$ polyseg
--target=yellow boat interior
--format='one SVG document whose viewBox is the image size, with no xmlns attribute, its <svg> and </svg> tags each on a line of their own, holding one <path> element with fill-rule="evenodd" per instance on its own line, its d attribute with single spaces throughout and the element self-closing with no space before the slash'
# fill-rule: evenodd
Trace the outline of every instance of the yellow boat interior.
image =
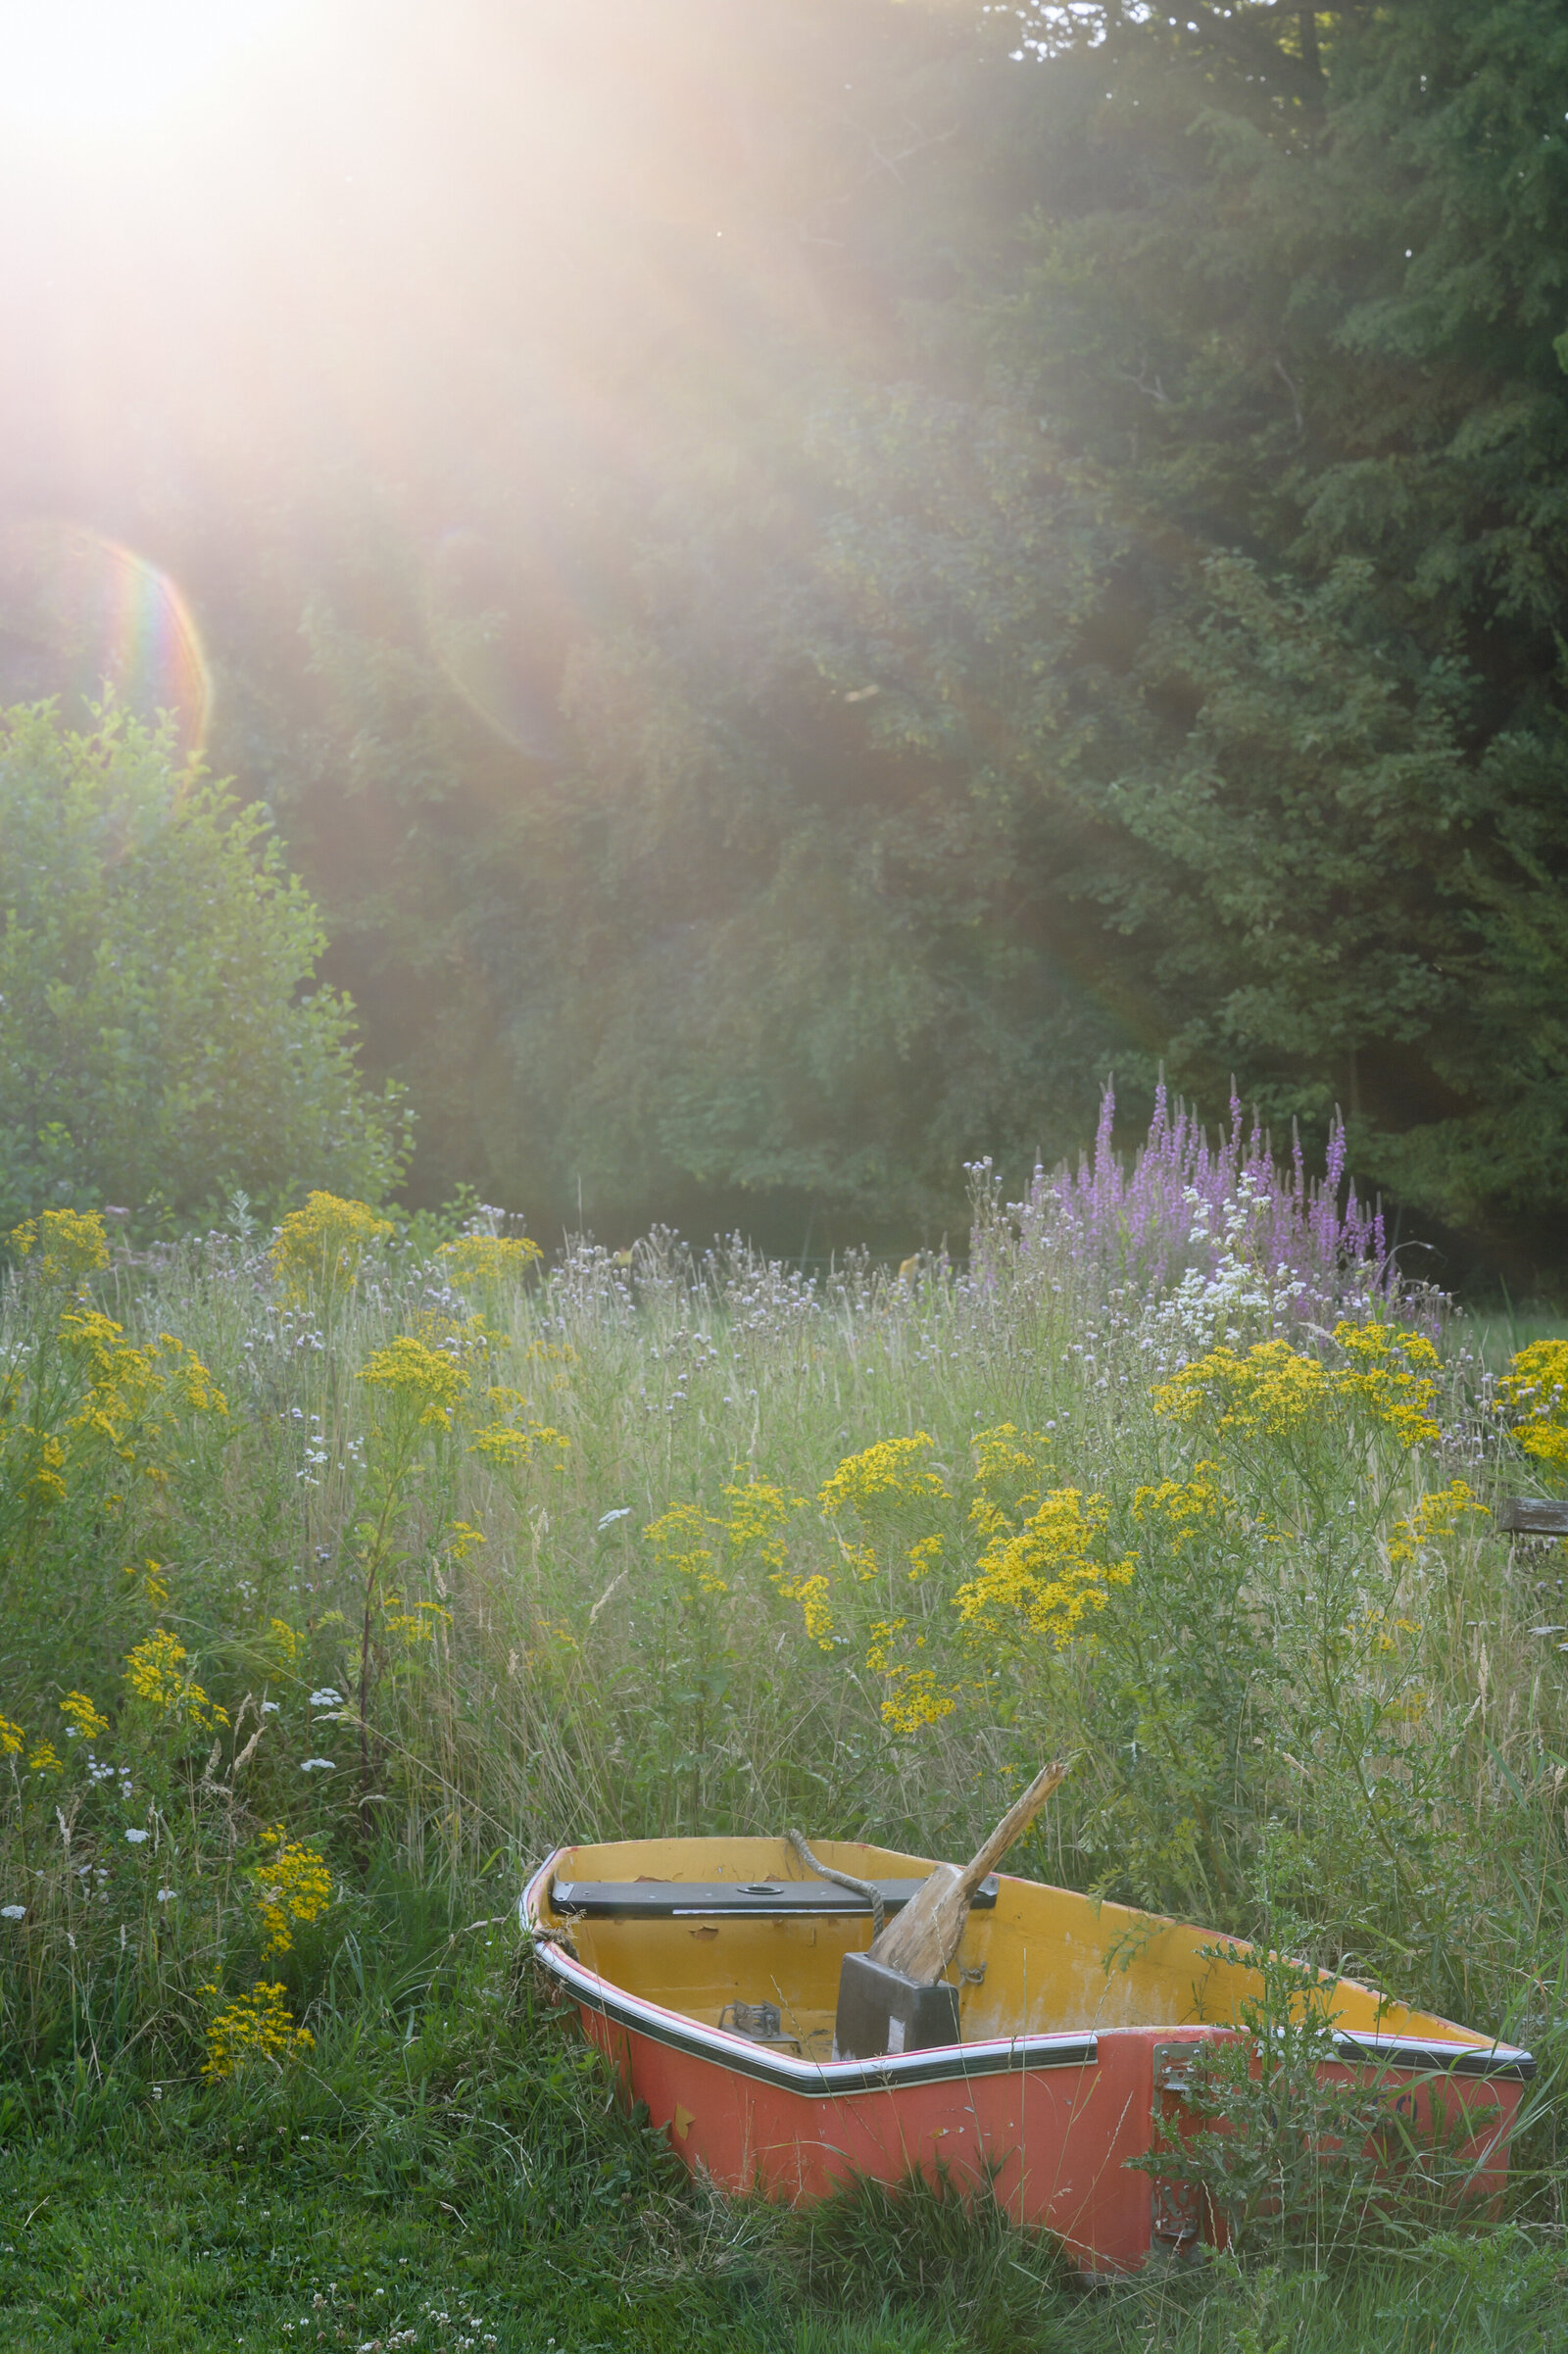
<svg viewBox="0 0 1568 2354">
<path fill-rule="evenodd" d="M 734 1838 L 618 1841 L 561 1850 L 537 1911 L 541 1925 L 567 1934 L 580 1960 L 620 1989 L 710 2027 L 733 2025 L 736 2004 L 777 2006 L 780 2047 L 815 2061 L 831 2056 L 841 1960 L 871 1943 L 871 1917 L 862 1903 L 813 1875 L 784 1839 Z M 948 1978 L 957 1986 L 961 2041 L 1130 2028 L 1234 2023 L 1241 2003 L 1261 1993 L 1260 1975 L 1245 1960 L 1207 1957 L 1200 1948 L 1228 1942 L 1207 1930 L 1004 1875 L 970 1913 Z M 1340 2031 L 1464 2046 L 1485 2041 L 1452 2022 L 1407 2009 L 1353 1980 L 1340 1980 L 1326 2009 Z M 867 1883 L 915 1883 L 933 1869 L 930 1859 L 858 1842 L 820 1840 L 812 1850 L 824 1865 Z"/>
</svg>

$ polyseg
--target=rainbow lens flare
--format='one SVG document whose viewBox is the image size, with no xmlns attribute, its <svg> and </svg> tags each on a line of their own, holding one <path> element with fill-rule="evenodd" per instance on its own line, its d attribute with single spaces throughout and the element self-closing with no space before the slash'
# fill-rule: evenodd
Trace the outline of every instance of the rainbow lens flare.
<svg viewBox="0 0 1568 2354">
<path fill-rule="evenodd" d="M 0 700 L 11 703 L 57 698 L 67 721 L 78 725 L 106 695 L 139 719 L 151 722 L 166 711 L 174 717 L 179 753 L 188 760 L 201 754 L 211 714 L 211 681 L 196 623 L 184 596 L 170 575 L 123 545 L 80 523 L 36 519 L 0 528 Z"/>
</svg>

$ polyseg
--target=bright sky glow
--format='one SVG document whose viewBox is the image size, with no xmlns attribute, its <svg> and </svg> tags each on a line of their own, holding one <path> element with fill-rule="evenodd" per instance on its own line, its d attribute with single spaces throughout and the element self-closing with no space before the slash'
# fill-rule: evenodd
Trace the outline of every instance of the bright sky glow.
<svg viewBox="0 0 1568 2354">
<path fill-rule="evenodd" d="M 284 0 L 38 0 L 30 7 L 14 0 L 0 8 L 0 109 L 13 120 L 63 130 L 135 124 L 182 98 L 238 57 L 250 41 L 284 13 Z"/>
</svg>

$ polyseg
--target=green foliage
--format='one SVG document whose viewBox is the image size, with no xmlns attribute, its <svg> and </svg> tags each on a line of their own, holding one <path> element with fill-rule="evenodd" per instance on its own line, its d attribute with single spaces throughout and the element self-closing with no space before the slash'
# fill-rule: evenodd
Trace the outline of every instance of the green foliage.
<svg viewBox="0 0 1568 2354">
<path fill-rule="evenodd" d="M 1314 1136 L 1344 1104 L 1358 1171 L 1520 1272 L 1560 1262 L 1568 1109 L 1563 514 L 1568 417 L 1560 293 L 1568 239 L 1560 13 L 1549 0 L 1405 0 L 1396 8 L 982 7 L 977 0 L 665 0 L 658 38 L 637 0 L 506 10 L 454 0 L 441 74 L 415 19 L 387 32 L 353 178 L 312 187 L 339 230 L 318 244 L 305 377 L 247 368 L 259 284 L 291 280 L 271 164 L 239 122 L 226 242 L 259 258 L 230 287 L 145 191 L 117 190 L 127 237 L 204 294 L 202 350 L 163 337 L 141 396 L 102 421 L 81 498 L 125 484 L 211 642 L 219 757 L 266 799 L 331 929 L 330 975 L 360 1002 L 369 1066 L 407 1081 L 422 1113 L 414 1196 L 526 1204 L 537 1229 L 745 1226 L 808 1254 L 850 1237 L 935 1245 L 961 1214 L 959 1165 L 989 1152 L 1006 1172 L 1082 1141 L 1107 1065 L 1135 1092 L 1158 1065 L 1213 1113 L 1230 1086 Z M 19 313 L 47 413 L 119 367 L 118 319 L 66 182 L 13 212 L 47 221 L 78 343 Z M 260 1192 L 299 1178 L 378 1199 L 345 1137 L 307 1162 L 264 1112 L 196 1180 L 209 1189 L 271 1152 Z M 74 1182 L 78 1105 L 22 1121 L 36 1183 Z M 378 432 L 343 445 L 293 385 L 328 381 Z M 423 226 L 414 279 L 402 214 L 341 193 L 394 182 Z M 531 128 L 496 123 L 488 93 L 525 89 Z M 171 443 L 199 489 L 166 494 Z M 50 470 L 19 440 L 19 485 Z M 19 645 L 39 616 L 0 614 Z"/>
<path fill-rule="evenodd" d="M 1563 62 L 1559 13 L 1527 0 L 1478 10 L 1428 0 L 1417 7 L 1297 18 L 1260 8 L 1106 22 L 1106 48 L 1057 58 L 1053 145 L 1017 260 L 989 270 L 995 361 L 1073 460 L 1118 487 L 1129 555 L 1089 652 L 1102 663 L 1099 741 L 1071 783 L 1078 809 L 1120 832 L 1083 882 L 1129 938 L 1128 962 L 1157 994 L 1167 1054 L 1200 1086 L 1238 1068 L 1274 1112 L 1319 1118 L 1331 1095 L 1350 1106 L 1358 1163 L 1411 1202 L 1502 1238 L 1558 1218 L 1568 1081 L 1563 1050 L 1563 482 L 1568 398 L 1555 349 L 1568 184 L 1562 123 L 1540 95 Z"/>
<path fill-rule="evenodd" d="M 1359 1167 L 1409 1202 L 1529 1261 L 1554 1252 L 1568 1132 L 1561 523 L 1568 394 L 1554 349 L 1564 219 L 1563 133 L 1536 99 L 1563 38 L 1547 0 L 1334 11 L 978 12 L 779 3 L 724 23 L 697 9 L 686 25 L 713 119 L 755 106 L 745 210 L 717 247 L 680 243 L 691 326 L 674 338 L 610 276 L 627 234 L 603 195 L 583 244 L 607 306 L 592 331 L 532 264 L 558 369 L 616 368 L 616 444 L 540 445 L 537 419 L 507 423 L 508 475 L 534 480 L 570 572 L 547 578 L 536 512 L 427 553 L 369 493 L 343 515 L 344 561 L 310 596 L 313 719 L 343 757 L 282 780 L 284 820 L 377 1015 L 375 1054 L 408 1074 L 425 1110 L 425 1192 L 462 1178 L 564 1221 L 731 1214 L 942 1230 L 958 1162 L 988 1151 L 1008 1168 L 1080 1135 L 1097 1074 L 1171 1072 L 1216 1109 L 1234 1074 L 1269 1116 L 1319 1132 L 1344 1103 Z M 639 120 L 646 172 L 700 186 L 719 221 L 729 167 L 673 103 Z"/>
<path fill-rule="evenodd" d="M 1349 1324 L 1312 1355 L 1265 1339 L 1176 1365 L 1167 1301 L 1081 1294 L 1070 1262 L 989 1239 L 985 1279 L 844 1277 L 828 1295 L 739 1251 L 698 1270 L 662 1236 L 620 1264 L 587 1248 L 546 1273 L 483 1233 L 418 1261 L 318 1198 L 305 1235 L 374 1246 L 276 1258 L 217 1235 L 179 1246 L 127 1284 L 85 1216 L 41 1216 L 5 1296 L 0 1872 L 6 2182 L 19 2195 L 0 2280 L 46 2345 L 146 2340 L 177 2297 L 170 2344 L 231 2341 L 367 2299 L 407 2312 L 402 2256 L 434 2312 L 465 2313 L 519 2350 L 592 2327 L 606 2345 L 688 2338 L 832 2353 L 1035 2346 L 1378 2345 L 1441 2284 L 1444 2309 L 1533 2354 L 1551 2309 L 1560 2176 L 1563 1696 L 1554 1551 L 1498 1543 L 1484 1500 L 1527 1478 L 1543 1334 L 1494 1386 L 1457 1335 Z M 1048 2245 L 1018 2247 L 987 2202 L 866 2187 L 809 2218 L 718 2198 L 677 2174 L 569 2029 L 536 2008 L 514 1911 L 524 1863 L 563 1837 L 783 1826 L 965 1852 L 1043 1751 L 1070 1739 L 1085 1752 L 1020 1868 L 1200 1917 L 1242 1937 L 1293 1908 L 1318 1923 L 1308 1953 L 1535 2047 L 1543 2080 L 1513 2151 L 1511 2259 L 1422 2231 L 1455 2187 L 1430 2148 L 1391 2147 L 1370 2215 L 1353 2167 L 1324 2169 L 1313 2252 L 1333 2275 L 1234 2273 L 1077 2303 Z M 1295 1979 L 1266 1976 L 1254 2035 L 1296 2070 L 1268 2087 L 1215 2080 L 1254 2130 L 1215 2152 L 1214 2190 L 1274 2249 L 1271 2204 L 1312 2153 L 1316 2046 L 1274 2034 Z M 1403 2277 L 1349 2264 L 1379 2236 L 1408 2252 Z M 178 2198 L 190 2244 L 146 2217 Z"/>
<path fill-rule="evenodd" d="M 258 1200 L 281 1204 L 308 1178 L 378 1197 L 397 1181 L 402 1153 L 395 1093 L 377 1104 L 356 1075 L 351 1008 L 330 991 L 310 987 L 322 937 L 318 916 L 258 808 L 241 809 L 226 790 L 175 765 L 170 737 L 110 711 L 84 736 L 65 729 L 46 706 L 0 713 L 0 1225 L 49 1206 L 120 1203 L 139 1232 L 191 1222 L 242 1184 Z"/>
<path fill-rule="evenodd" d="M 1268 1945 L 1207 1947 L 1206 1958 L 1255 1975 L 1255 1989 L 1235 2003 L 1236 2036 L 1193 2046 L 1171 2108 L 1156 2090 L 1156 2134 L 1151 2149 L 1128 2163 L 1192 2199 L 1193 2223 L 1221 2224 L 1235 2257 L 1308 2255 L 1320 2260 L 1344 2245 L 1409 2244 L 1421 2230 L 1448 2217 L 1495 2122 L 1495 2110 L 1446 2116 L 1441 2087 L 1430 2088 L 1431 2118 L 1419 2122 L 1407 2094 L 1401 2110 L 1389 2090 L 1347 2076 L 1336 2047 L 1331 1990 L 1315 1969 Z M 1295 1941 L 1301 1925 L 1275 1921 L 1269 1932 Z"/>
</svg>

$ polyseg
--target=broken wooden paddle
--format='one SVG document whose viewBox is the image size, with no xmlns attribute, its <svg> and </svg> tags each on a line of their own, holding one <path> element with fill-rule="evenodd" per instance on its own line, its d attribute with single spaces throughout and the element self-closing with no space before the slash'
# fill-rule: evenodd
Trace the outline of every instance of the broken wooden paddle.
<svg viewBox="0 0 1568 2354">
<path fill-rule="evenodd" d="M 940 1979 L 957 1949 L 973 1897 L 991 1870 L 1028 1827 L 1073 1766 L 1073 1757 L 1047 1764 L 995 1828 L 967 1866 L 939 1863 L 912 1897 L 871 1944 L 868 1959 L 917 1982 L 931 1985 Z"/>
</svg>

